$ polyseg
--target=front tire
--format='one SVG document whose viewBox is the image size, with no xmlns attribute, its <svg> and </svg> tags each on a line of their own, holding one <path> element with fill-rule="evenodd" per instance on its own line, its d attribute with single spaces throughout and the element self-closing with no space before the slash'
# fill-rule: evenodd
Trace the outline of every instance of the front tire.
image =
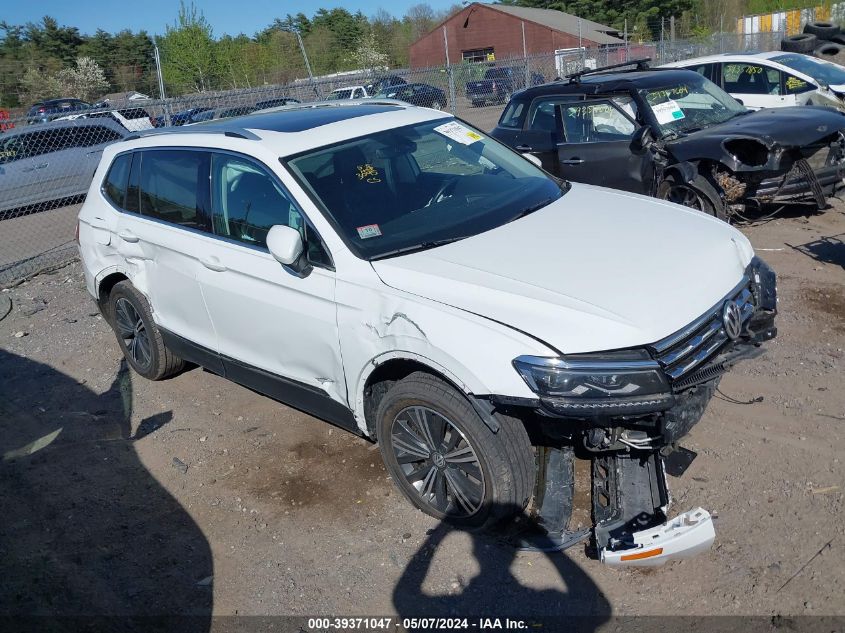
<svg viewBox="0 0 845 633">
<path fill-rule="evenodd" d="M 122 281 L 115 285 L 109 296 L 108 309 L 109 319 L 114 330 L 121 350 L 130 366 L 140 375 L 151 380 L 160 380 L 181 371 L 186 363 L 170 351 L 164 344 L 161 333 L 153 320 L 149 304 L 144 296 L 129 281 Z"/>
<path fill-rule="evenodd" d="M 697 175 L 691 183 L 684 182 L 674 174 L 669 174 L 658 186 L 655 197 L 701 211 L 705 213 L 726 221 L 727 217 L 721 199 L 713 186 L 702 175 Z"/>
<path fill-rule="evenodd" d="M 377 431 L 382 458 L 395 484 L 411 503 L 427 514 L 460 527 L 471 528 L 487 527 L 524 509 L 531 495 L 535 474 L 534 454 L 525 429 L 520 420 L 496 414 L 499 431 L 494 434 L 482 420 L 464 396 L 445 382 L 427 373 L 417 372 L 396 383 L 383 398 L 377 411 Z"/>
</svg>

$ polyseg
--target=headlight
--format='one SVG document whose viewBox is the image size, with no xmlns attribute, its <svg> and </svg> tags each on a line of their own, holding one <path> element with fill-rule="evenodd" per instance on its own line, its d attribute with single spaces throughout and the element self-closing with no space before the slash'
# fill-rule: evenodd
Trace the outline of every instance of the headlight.
<svg viewBox="0 0 845 633">
<path fill-rule="evenodd" d="M 652 360 L 645 349 L 612 353 L 569 356 L 562 358 L 548 358 L 529 356 L 521 356 L 513 361 L 514 366 L 531 389 L 539 396 L 544 405 L 559 413 L 578 416 L 612 415 L 633 414 L 665 410 L 672 406 L 674 399 L 664 373 L 656 361 Z"/>
</svg>

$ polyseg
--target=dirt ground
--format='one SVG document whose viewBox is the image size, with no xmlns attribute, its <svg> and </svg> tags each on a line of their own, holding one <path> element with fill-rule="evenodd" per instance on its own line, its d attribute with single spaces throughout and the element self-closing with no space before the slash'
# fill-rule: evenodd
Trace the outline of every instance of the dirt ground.
<svg viewBox="0 0 845 633">
<path fill-rule="evenodd" d="M 197 368 L 157 384 L 142 380 L 125 369 L 113 335 L 85 292 L 78 262 L 0 294 L 0 317 L 11 299 L 11 311 L 0 323 L 0 614 L 384 615 L 593 615 L 600 622 L 612 615 L 658 614 L 795 616 L 808 614 L 845 615 L 845 524 L 842 520 L 845 485 L 845 243 L 845 203 L 806 217 L 802 212 L 743 229 L 759 253 L 779 272 L 780 333 L 761 358 L 741 364 L 721 382 L 721 392 L 684 444 L 699 454 L 683 478 L 670 480 L 676 512 L 700 505 L 717 514 L 717 541 L 709 553 L 655 570 L 612 570 L 587 557 L 581 546 L 562 554 L 518 553 L 493 538 L 450 531 L 406 503 L 387 478 L 375 446 Z M 576 522 L 588 517 L 583 489 Z"/>
</svg>

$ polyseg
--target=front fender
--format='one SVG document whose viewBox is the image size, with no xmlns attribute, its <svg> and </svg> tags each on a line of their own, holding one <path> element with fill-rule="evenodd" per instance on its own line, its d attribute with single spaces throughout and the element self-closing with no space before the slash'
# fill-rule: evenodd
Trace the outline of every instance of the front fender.
<svg viewBox="0 0 845 633">
<path fill-rule="evenodd" d="M 683 162 L 676 163 L 665 168 L 664 173 L 666 175 L 672 174 L 674 175 L 685 184 L 690 184 L 694 182 L 698 174 L 698 169 L 694 164 L 688 161 L 681 161 Z"/>
<path fill-rule="evenodd" d="M 510 363 L 521 354 L 556 356 L 555 351 L 539 341 L 504 325 L 462 310 L 387 287 L 371 288 L 338 280 L 338 331 L 349 396 L 349 404 L 362 431 L 368 433 L 364 413 L 364 389 L 368 378 L 378 366 L 392 359 L 414 360 L 444 376 L 467 395 L 497 394 L 523 398 L 536 397 Z"/>
</svg>

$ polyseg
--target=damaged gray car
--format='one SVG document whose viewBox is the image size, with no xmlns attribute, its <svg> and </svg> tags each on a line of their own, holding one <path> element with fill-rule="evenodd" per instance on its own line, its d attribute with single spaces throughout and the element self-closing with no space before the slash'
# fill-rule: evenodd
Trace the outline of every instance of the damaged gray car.
<svg viewBox="0 0 845 633">
<path fill-rule="evenodd" d="M 530 88 L 514 95 L 491 135 L 518 151 L 535 156 L 546 170 L 565 179 L 650 195 L 688 206 L 727 220 L 770 205 L 804 201 L 825 209 L 828 197 L 842 187 L 845 168 L 845 114 L 829 108 L 809 106 L 752 111 L 701 75 L 690 70 L 648 69 L 642 59 L 630 69 L 611 67 L 572 75 L 565 80 Z"/>
</svg>

